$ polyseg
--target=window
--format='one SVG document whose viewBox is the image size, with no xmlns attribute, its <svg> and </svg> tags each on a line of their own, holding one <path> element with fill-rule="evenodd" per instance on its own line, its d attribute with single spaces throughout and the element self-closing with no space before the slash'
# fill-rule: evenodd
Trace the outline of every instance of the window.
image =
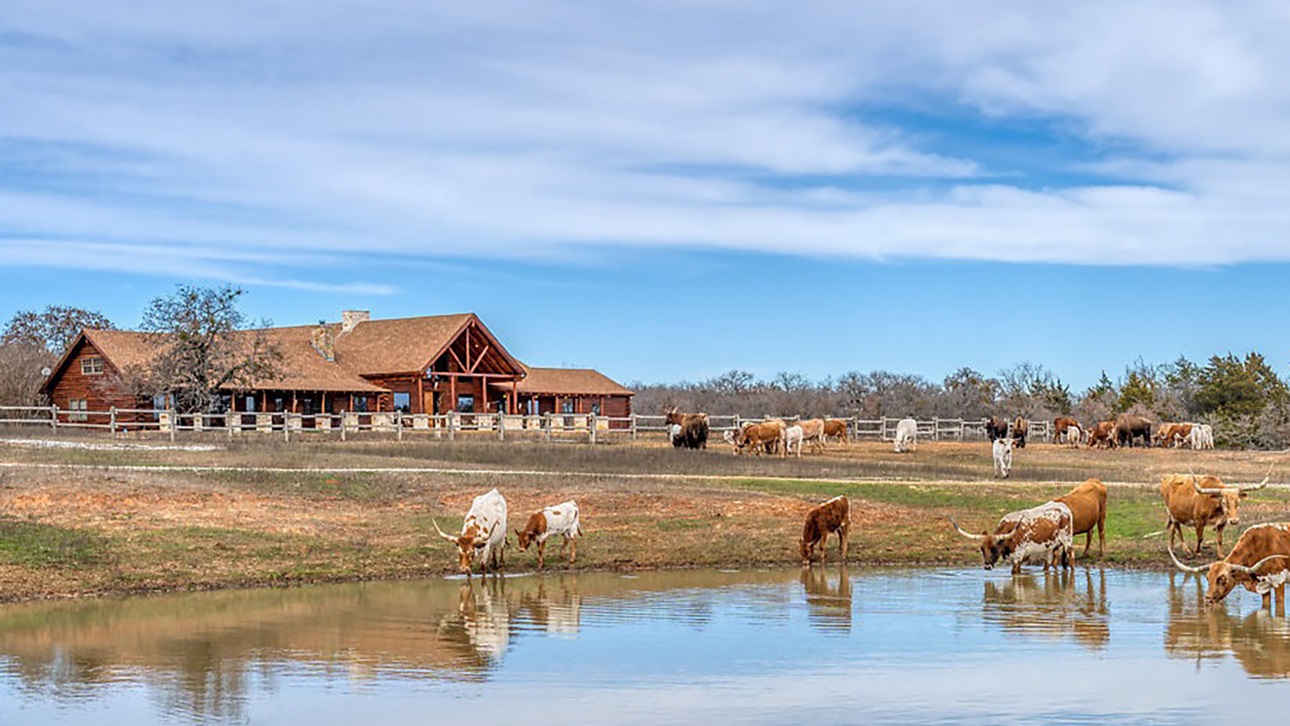
<svg viewBox="0 0 1290 726">
<path fill-rule="evenodd" d="M 460 413 L 474 413 L 474 395 L 458 395 L 457 410 Z"/>
<path fill-rule="evenodd" d="M 252 413 L 256 412 L 256 398 L 252 395 L 248 395 L 244 397 L 244 403 L 243 410 L 248 413 Z"/>
<path fill-rule="evenodd" d="M 591 413 L 596 416 L 601 416 L 601 405 L 598 401 L 591 404 Z"/>
<path fill-rule="evenodd" d="M 353 409 L 355 413 L 367 413 L 369 410 L 369 400 L 367 396 L 355 396 L 353 400 L 354 404 Z"/>
<path fill-rule="evenodd" d="M 81 358 L 81 372 L 85 375 L 101 375 L 103 372 L 103 358 L 96 356 Z"/>
<path fill-rule="evenodd" d="M 410 404 L 411 398 L 409 392 L 394 392 L 393 399 L 394 410 L 407 414 L 411 414 L 411 408 Z"/>
<path fill-rule="evenodd" d="M 570 414 L 574 413 L 574 400 L 570 399 L 564 400 L 561 404 L 561 412 L 565 414 Z"/>
<path fill-rule="evenodd" d="M 88 410 L 88 403 L 87 399 L 69 399 L 69 409 L 71 412 L 68 417 L 69 422 L 85 421 L 89 418 L 84 412 Z M 79 411 L 83 413 L 74 413 Z"/>
</svg>

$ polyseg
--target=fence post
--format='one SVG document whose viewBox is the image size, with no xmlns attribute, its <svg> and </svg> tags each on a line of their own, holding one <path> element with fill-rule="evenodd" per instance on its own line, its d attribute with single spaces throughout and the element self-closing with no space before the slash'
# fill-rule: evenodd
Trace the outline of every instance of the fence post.
<svg viewBox="0 0 1290 726">
<path fill-rule="evenodd" d="M 544 441 L 549 443 L 551 440 L 551 427 L 553 419 L 553 414 L 546 414 L 542 416 L 542 426 L 544 433 Z"/>
<path fill-rule="evenodd" d="M 593 413 L 588 416 L 590 444 L 595 445 L 597 441 L 597 415 Z"/>
<path fill-rule="evenodd" d="M 455 434 L 457 426 L 457 417 L 455 412 L 450 411 L 448 414 L 448 439 L 451 441 L 455 440 Z"/>
<path fill-rule="evenodd" d="M 290 442 L 290 428 L 291 412 L 287 411 L 284 413 L 283 422 L 284 442 Z"/>
<path fill-rule="evenodd" d="M 498 435 L 498 441 L 505 441 L 505 418 L 506 414 L 500 409 L 497 415 Z"/>
<path fill-rule="evenodd" d="M 51 428 L 56 431 L 58 427 L 58 409 L 57 405 L 53 405 L 50 407 L 51 413 Z"/>
<path fill-rule="evenodd" d="M 402 410 L 395 410 L 395 416 L 396 438 L 399 442 L 403 440 L 403 423 Z"/>
<path fill-rule="evenodd" d="M 630 416 L 630 430 L 631 438 L 633 442 L 637 441 L 637 414 L 633 412 Z"/>
<path fill-rule="evenodd" d="M 172 443 L 176 440 L 177 420 L 177 414 L 173 407 L 170 411 L 169 422 L 170 422 L 169 429 L 169 438 Z"/>
<path fill-rule="evenodd" d="M 117 417 L 116 407 L 112 406 L 109 411 L 110 417 L 110 432 L 113 437 L 116 437 L 117 429 L 116 423 Z"/>
<path fill-rule="evenodd" d="M 340 437 L 343 442 L 347 440 L 346 411 L 342 410 L 339 416 Z"/>
</svg>

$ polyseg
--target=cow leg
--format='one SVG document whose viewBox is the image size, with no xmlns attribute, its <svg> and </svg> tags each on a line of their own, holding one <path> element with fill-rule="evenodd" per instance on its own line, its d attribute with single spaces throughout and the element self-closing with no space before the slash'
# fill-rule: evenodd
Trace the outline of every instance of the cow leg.
<svg viewBox="0 0 1290 726">
<path fill-rule="evenodd" d="M 1284 583 L 1275 587 L 1275 597 L 1276 609 L 1275 614 L 1280 617 L 1285 617 L 1285 585 Z"/>
<path fill-rule="evenodd" d="M 569 541 L 571 548 L 569 563 L 571 565 L 575 562 L 576 558 L 577 544 L 577 538 L 571 538 L 567 541 Z"/>
<path fill-rule="evenodd" d="M 820 562 L 822 566 L 825 564 L 827 556 L 827 541 L 829 534 L 826 529 L 819 541 L 820 551 Z"/>
<path fill-rule="evenodd" d="M 838 531 L 840 542 L 840 548 L 842 564 L 846 563 L 848 553 L 849 525 L 843 524 Z"/>
<path fill-rule="evenodd" d="M 1196 526 L 1197 542 L 1195 550 L 1191 554 L 1200 554 L 1203 538 L 1204 524 L 1200 524 Z"/>
<path fill-rule="evenodd" d="M 1216 548 L 1217 553 L 1220 558 L 1224 557 L 1222 543 L 1224 526 L 1220 526 L 1215 529 L 1217 537 Z M 1198 550 L 1199 552 L 1199 545 Z"/>
<path fill-rule="evenodd" d="M 1271 601 L 1272 593 L 1268 592 L 1262 595 L 1262 599 L 1261 606 L 1262 608 L 1271 610 Z"/>
<path fill-rule="evenodd" d="M 537 549 L 539 570 L 544 569 L 544 558 L 545 540 L 537 541 Z"/>
<path fill-rule="evenodd" d="M 1093 529 L 1091 528 L 1086 534 L 1086 541 L 1084 549 L 1082 553 L 1081 557 L 1087 559 L 1089 550 L 1091 546 L 1091 542 L 1093 534 Z"/>
</svg>

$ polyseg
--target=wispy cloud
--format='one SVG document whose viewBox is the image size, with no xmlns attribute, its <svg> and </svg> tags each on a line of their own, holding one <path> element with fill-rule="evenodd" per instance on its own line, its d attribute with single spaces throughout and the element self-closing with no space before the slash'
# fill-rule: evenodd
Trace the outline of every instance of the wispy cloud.
<svg viewBox="0 0 1290 726">
<path fill-rule="evenodd" d="M 1280 182 L 1290 170 L 1286 137 L 1290 92 L 1278 80 L 1290 54 L 1270 28 L 1283 27 L 1290 10 L 1266 3 L 1093 2 L 1078 5 L 812 2 L 791 7 L 776 3 L 490 3 L 485 7 L 405 2 L 222 3 L 206 7 L 13 0 L 0 34 L 0 264 L 107 269 L 380 294 L 389 286 L 320 273 L 372 253 L 425 257 L 575 258 L 585 247 L 685 247 L 866 258 L 928 258 L 1108 264 L 1203 265 L 1290 258 L 1290 194 Z M 1018 137 L 1016 158 L 982 158 L 977 138 L 954 125 L 963 116 L 1001 136 Z M 1075 138 L 1077 151 L 1037 170 L 1024 153 L 1051 143 L 1054 126 Z M 1092 168 L 1106 181 L 1072 185 L 1058 180 Z"/>
</svg>

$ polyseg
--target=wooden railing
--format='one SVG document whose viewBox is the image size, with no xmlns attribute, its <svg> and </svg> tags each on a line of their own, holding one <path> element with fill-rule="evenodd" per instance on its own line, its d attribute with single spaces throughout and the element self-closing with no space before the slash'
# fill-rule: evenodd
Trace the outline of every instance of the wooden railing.
<svg viewBox="0 0 1290 726">
<path fill-rule="evenodd" d="M 326 435 L 346 440 L 351 434 L 389 434 L 400 440 L 407 436 L 454 440 L 459 434 L 474 437 L 493 435 L 499 440 L 516 439 L 555 441 L 578 440 L 594 443 L 617 440 L 666 437 L 669 429 L 665 416 L 634 414 L 620 418 L 586 413 L 552 413 L 537 415 L 483 413 L 413 414 L 398 412 L 355 412 L 307 414 L 284 412 L 235 412 L 198 414 L 178 413 L 172 410 L 134 409 L 78 410 L 43 407 L 4 406 L 0 408 L 0 427 L 32 426 L 65 429 L 107 430 L 111 433 L 156 432 L 175 440 L 179 434 L 280 435 L 289 442 L 293 437 Z M 916 420 L 919 439 L 959 441 L 986 440 L 983 421 L 935 418 Z M 893 441 L 899 418 L 863 419 L 856 417 L 833 417 L 846 420 L 850 438 Z M 716 439 L 749 423 L 779 418 L 791 424 L 803 417 L 750 417 L 716 414 L 709 416 L 710 430 Z M 1029 436 L 1036 440 L 1051 441 L 1051 421 L 1030 421 Z"/>
</svg>

